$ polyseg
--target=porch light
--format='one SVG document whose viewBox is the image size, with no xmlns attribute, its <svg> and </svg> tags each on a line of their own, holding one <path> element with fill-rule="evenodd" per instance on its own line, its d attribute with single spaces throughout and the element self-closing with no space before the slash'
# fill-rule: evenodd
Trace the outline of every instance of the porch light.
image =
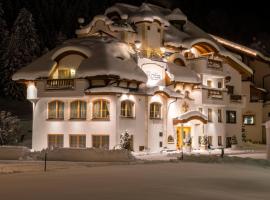
<svg viewBox="0 0 270 200">
<path fill-rule="evenodd" d="M 160 47 L 161 52 L 164 54 L 166 50 L 166 48 L 164 47 Z"/>
<path fill-rule="evenodd" d="M 136 49 L 140 49 L 142 44 L 140 41 L 135 41 L 135 43 Z"/>
</svg>

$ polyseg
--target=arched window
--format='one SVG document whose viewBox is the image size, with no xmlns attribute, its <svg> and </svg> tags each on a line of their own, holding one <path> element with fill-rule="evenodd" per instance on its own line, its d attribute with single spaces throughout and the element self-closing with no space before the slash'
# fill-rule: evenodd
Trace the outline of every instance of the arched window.
<svg viewBox="0 0 270 200">
<path fill-rule="evenodd" d="M 70 119 L 86 119 L 86 103 L 85 101 L 77 100 L 72 102 L 71 101 L 70 108 Z"/>
<path fill-rule="evenodd" d="M 150 118 L 153 119 L 160 119 L 161 117 L 161 104 L 156 102 L 152 103 L 150 105 Z"/>
<path fill-rule="evenodd" d="M 48 119 L 64 119 L 64 103 L 60 101 L 55 100 L 57 101 L 53 101 L 49 103 L 48 104 Z"/>
<path fill-rule="evenodd" d="M 109 101 L 103 99 L 99 99 L 99 100 L 94 101 L 93 106 L 93 118 L 96 119 L 108 119 L 109 117 Z"/>
<path fill-rule="evenodd" d="M 169 135 L 168 138 L 168 143 L 174 143 L 174 139 L 172 135 Z"/>
<path fill-rule="evenodd" d="M 134 113 L 133 112 L 134 108 L 134 104 L 133 102 L 129 100 L 124 100 L 126 101 L 122 101 L 121 104 L 121 116 L 124 117 L 134 117 Z"/>
<path fill-rule="evenodd" d="M 174 64 L 178 65 L 179 66 L 185 66 L 185 64 L 183 60 L 179 58 L 177 58 L 174 60 Z"/>
</svg>

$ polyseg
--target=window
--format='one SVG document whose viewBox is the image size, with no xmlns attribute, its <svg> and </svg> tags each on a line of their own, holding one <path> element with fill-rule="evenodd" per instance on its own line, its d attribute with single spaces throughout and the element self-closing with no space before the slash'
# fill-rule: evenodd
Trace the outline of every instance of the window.
<svg viewBox="0 0 270 200">
<path fill-rule="evenodd" d="M 253 115 L 244 115 L 243 117 L 243 121 L 244 125 L 254 125 L 255 123 L 255 116 Z"/>
<path fill-rule="evenodd" d="M 163 147 L 163 144 L 161 140 L 159 143 L 159 146 L 160 148 Z"/>
<path fill-rule="evenodd" d="M 159 137 L 163 137 L 163 132 L 159 132 Z"/>
<path fill-rule="evenodd" d="M 93 106 L 93 118 L 96 119 L 108 119 L 109 117 L 109 103 L 108 101 L 103 99 L 99 99 L 99 100 L 94 101 Z"/>
<path fill-rule="evenodd" d="M 86 119 L 86 102 L 78 100 L 76 101 L 71 102 L 70 107 L 71 108 L 70 119 Z"/>
<path fill-rule="evenodd" d="M 203 109 L 201 108 L 199 108 L 199 112 L 202 113 L 203 111 Z"/>
<path fill-rule="evenodd" d="M 61 79 L 68 79 L 72 77 L 71 74 L 71 70 L 69 69 L 58 69 L 58 78 Z"/>
<path fill-rule="evenodd" d="M 227 85 L 226 87 L 228 91 L 226 92 L 229 94 L 234 94 L 234 86 Z"/>
<path fill-rule="evenodd" d="M 207 85 L 208 87 L 212 87 L 212 81 L 211 80 L 207 80 Z"/>
<path fill-rule="evenodd" d="M 134 105 L 135 104 L 131 101 L 127 100 L 123 101 L 121 103 L 121 116 L 124 117 L 134 117 L 133 111 Z"/>
<path fill-rule="evenodd" d="M 96 135 L 92 136 L 92 147 L 96 148 L 100 148 L 109 149 L 109 136 L 107 135 Z"/>
<path fill-rule="evenodd" d="M 63 146 L 63 138 L 64 138 L 63 134 L 49 134 L 48 137 L 48 148 L 51 149 L 56 147 L 58 148 L 62 148 Z"/>
<path fill-rule="evenodd" d="M 226 122 L 229 123 L 236 123 L 236 111 L 226 111 Z"/>
<path fill-rule="evenodd" d="M 222 88 L 222 82 L 218 82 L 218 88 Z"/>
<path fill-rule="evenodd" d="M 150 26 L 147 26 L 147 30 L 150 30 Z"/>
<path fill-rule="evenodd" d="M 48 104 L 48 119 L 64 119 L 64 103 L 60 101 L 53 101 Z"/>
<path fill-rule="evenodd" d="M 222 110 L 220 109 L 218 109 L 218 122 L 221 123 L 222 121 Z"/>
<path fill-rule="evenodd" d="M 159 28 L 157 30 L 159 34 L 161 31 L 161 29 Z"/>
<path fill-rule="evenodd" d="M 212 122 L 212 109 L 208 109 L 208 122 Z"/>
<path fill-rule="evenodd" d="M 70 140 L 70 147 L 73 148 L 86 148 L 86 135 L 70 135 L 69 142 Z"/>
<path fill-rule="evenodd" d="M 218 146 L 222 146 L 222 136 L 218 136 Z"/>
<path fill-rule="evenodd" d="M 174 139 L 172 135 L 169 135 L 168 138 L 168 143 L 174 143 Z"/>
<path fill-rule="evenodd" d="M 208 142 L 209 145 L 212 146 L 212 136 L 208 136 L 207 138 Z"/>
<path fill-rule="evenodd" d="M 159 103 L 151 103 L 150 106 L 150 118 L 153 119 L 160 119 L 161 117 L 161 104 Z"/>
</svg>

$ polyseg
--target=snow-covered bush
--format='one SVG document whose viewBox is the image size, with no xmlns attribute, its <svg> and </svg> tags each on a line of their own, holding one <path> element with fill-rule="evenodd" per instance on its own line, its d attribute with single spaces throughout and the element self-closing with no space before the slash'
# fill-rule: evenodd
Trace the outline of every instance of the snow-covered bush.
<svg viewBox="0 0 270 200">
<path fill-rule="evenodd" d="M 0 111 L 0 145 L 4 145 L 15 144 L 18 142 L 18 138 L 20 130 L 19 121 L 20 123 L 20 121 L 17 116 L 13 115 L 9 112 L 5 111 Z"/>
<path fill-rule="evenodd" d="M 202 136 L 200 141 L 201 145 L 205 145 L 205 147 L 208 143 L 208 141 L 207 136 L 204 135 Z"/>
<path fill-rule="evenodd" d="M 132 150 L 131 141 L 131 137 L 126 130 L 122 135 L 121 133 L 120 140 L 120 145 L 121 149 L 125 149 L 130 151 Z"/>
</svg>

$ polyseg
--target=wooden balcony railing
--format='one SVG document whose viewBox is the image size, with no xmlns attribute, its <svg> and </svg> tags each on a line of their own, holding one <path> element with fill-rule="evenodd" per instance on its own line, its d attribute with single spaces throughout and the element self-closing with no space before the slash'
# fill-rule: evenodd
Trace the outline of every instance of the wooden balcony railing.
<svg viewBox="0 0 270 200">
<path fill-rule="evenodd" d="M 46 83 L 46 89 L 74 89 L 75 85 L 75 83 L 74 79 L 48 79 Z"/>
<path fill-rule="evenodd" d="M 222 71 L 223 69 L 222 62 L 217 60 L 212 59 L 208 59 L 207 68 L 219 71 Z"/>
<path fill-rule="evenodd" d="M 231 94 L 230 97 L 231 102 L 235 102 L 240 103 L 242 102 L 242 96 L 241 95 L 237 95 Z"/>
<path fill-rule="evenodd" d="M 216 90 L 210 90 L 212 89 L 208 90 L 208 98 L 222 100 L 223 99 L 223 95 L 222 91 Z"/>
</svg>

